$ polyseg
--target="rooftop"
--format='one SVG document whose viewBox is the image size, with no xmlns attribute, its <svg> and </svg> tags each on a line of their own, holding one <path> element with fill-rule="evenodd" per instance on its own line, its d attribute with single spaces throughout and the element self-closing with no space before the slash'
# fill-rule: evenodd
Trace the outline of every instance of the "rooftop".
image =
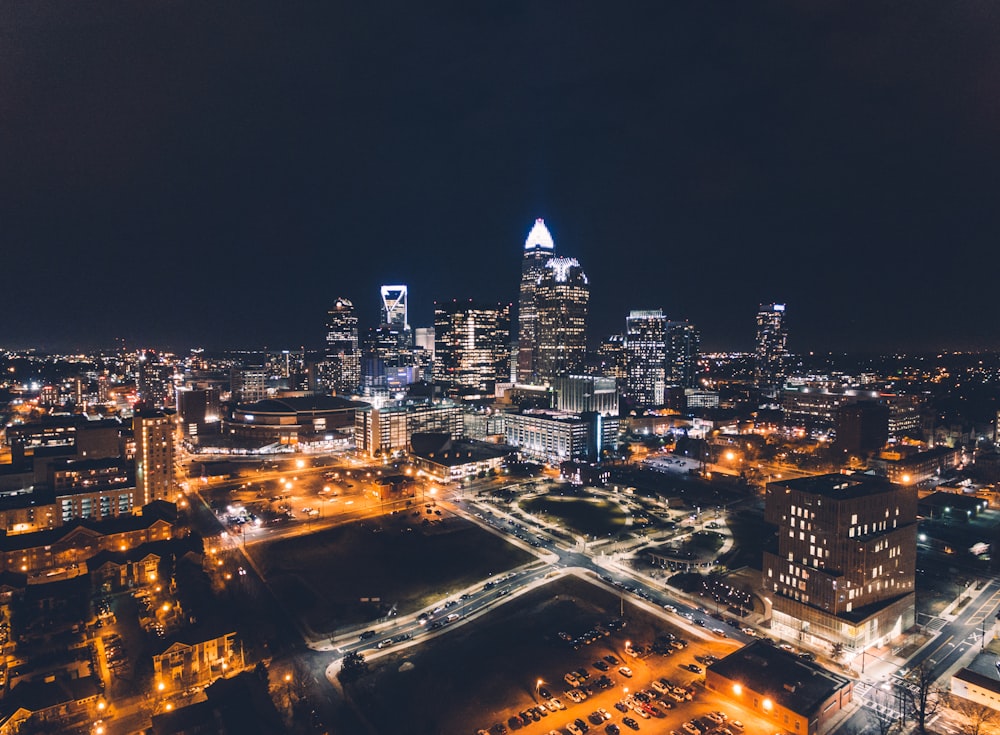
<svg viewBox="0 0 1000 735">
<path fill-rule="evenodd" d="M 782 707 L 809 717 L 838 691 L 850 683 L 848 678 L 831 672 L 816 664 L 801 660 L 798 656 L 764 641 L 757 640 L 710 666 L 708 670 L 731 681 L 743 684 L 757 693 L 768 696 Z"/>
<path fill-rule="evenodd" d="M 788 488 L 796 491 L 818 495 L 837 500 L 854 498 L 871 495 L 877 493 L 895 491 L 897 486 L 885 479 L 871 475 L 858 474 L 848 475 L 835 473 L 774 482 L 770 485 Z"/>
</svg>

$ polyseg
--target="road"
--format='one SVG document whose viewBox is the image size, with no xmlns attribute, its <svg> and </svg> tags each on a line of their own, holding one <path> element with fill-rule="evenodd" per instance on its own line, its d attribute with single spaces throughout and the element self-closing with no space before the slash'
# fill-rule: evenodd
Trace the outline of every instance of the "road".
<svg viewBox="0 0 1000 735">
<path fill-rule="evenodd" d="M 326 671 L 328 679 L 336 674 L 341 656 L 357 650 L 372 659 L 404 647 L 422 644 L 453 627 L 475 619 L 556 575 L 572 573 L 588 575 L 621 594 L 623 607 L 625 598 L 657 609 L 672 622 L 707 640 L 713 640 L 712 629 L 720 629 L 735 643 L 747 643 L 751 637 L 730 625 L 723 625 L 705 609 L 686 603 L 615 564 L 610 564 L 599 549 L 569 542 L 525 517 L 514 517 L 476 497 L 479 492 L 532 483 L 533 479 L 518 481 L 503 477 L 468 481 L 439 494 L 436 506 L 461 516 L 536 553 L 538 560 L 499 579 L 486 579 L 460 596 L 442 602 L 438 607 L 354 630 L 339 631 L 333 640 L 312 641 L 313 649 L 329 651 L 336 658 Z M 929 626 L 937 635 L 908 661 L 909 669 L 926 662 L 935 677 L 942 676 L 969 648 L 981 645 L 980 626 L 985 621 L 991 622 L 1000 607 L 1000 582 L 994 581 L 952 621 L 938 619 Z M 315 532 L 335 525 L 382 514 L 385 510 L 375 501 L 363 502 L 363 488 L 353 500 L 357 507 L 348 507 L 352 496 L 340 496 L 338 515 L 292 521 L 282 526 L 251 529 L 239 538 L 242 547 L 275 539 Z M 913 686 L 895 674 L 879 681 L 869 676 L 860 679 L 854 693 L 860 706 L 836 728 L 837 735 L 862 735 L 872 730 L 871 710 L 878 708 L 898 713 L 901 687 Z M 330 467 L 296 470 L 301 475 L 331 471 Z M 260 480 L 282 478 L 287 472 L 261 473 Z M 319 505 L 322 500 L 305 498 L 312 505 Z M 668 614 L 665 605 L 674 609 Z"/>
<path fill-rule="evenodd" d="M 989 631 L 1000 608 L 1000 581 L 994 580 L 988 583 L 977 598 L 965 606 L 955 619 L 950 621 L 938 617 L 926 627 L 936 632 L 935 636 L 906 662 L 903 671 L 910 671 L 921 665 L 926 666 L 935 681 L 939 680 L 971 649 L 981 650 L 984 644 L 983 630 Z M 861 706 L 835 732 L 839 735 L 861 735 L 875 730 L 870 713 L 873 709 L 888 708 L 890 716 L 900 716 L 902 689 L 915 687 L 914 683 L 897 673 L 880 681 L 863 675 L 854 690 Z M 938 685 L 947 687 L 949 683 L 938 681 Z"/>
</svg>

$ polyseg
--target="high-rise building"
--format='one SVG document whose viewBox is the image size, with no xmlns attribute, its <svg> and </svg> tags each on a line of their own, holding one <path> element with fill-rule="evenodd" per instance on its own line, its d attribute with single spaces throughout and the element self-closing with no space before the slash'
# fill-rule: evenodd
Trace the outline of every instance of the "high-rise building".
<svg viewBox="0 0 1000 735">
<path fill-rule="evenodd" d="M 672 321 L 667 324 L 666 337 L 666 355 L 665 372 L 666 384 L 687 388 L 697 387 L 697 376 L 700 341 L 700 332 L 696 327 L 688 322 Z"/>
<path fill-rule="evenodd" d="M 535 370 L 536 379 L 545 380 L 576 374 L 582 374 L 586 355 L 586 330 L 590 291 L 587 277 L 576 259 L 557 257 L 547 261 L 537 282 L 535 294 L 536 319 Z"/>
<path fill-rule="evenodd" d="M 419 349 L 424 350 L 432 361 L 435 357 L 435 344 L 436 336 L 434 327 L 419 327 L 414 330 L 414 336 L 415 346 Z"/>
<path fill-rule="evenodd" d="M 221 416 L 219 394 L 217 388 L 179 388 L 176 392 L 176 406 L 178 423 L 181 435 L 192 439 L 205 434 L 209 425 L 214 425 L 217 434 Z"/>
<path fill-rule="evenodd" d="M 554 254 L 554 241 L 543 220 L 538 218 L 529 232 L 524 244 L 518 311 L 518 350 L 516 374 L 516 381 L 522 383 L 535 383 L 538 377 L 537 364 L 537 314 L 536 295 L 538 282 L 546 263 Z"/>
<path fill-rule="evenodd" d="M 598 347 L 598 356 L 600 360 L 599 374 L 621 381 L 625 381 L 627 376 L 627 369 L 625 343 L 624 334 L 614 334 L 605 339 Z"/>
<path fill-rule="evenodd" d="M 858 653 L 872 645 L 884 645 L 914 624 L 917 488 L 893 483 L 868 475 L 830 474 L 767 484 L 765 520 L 777 526 L 777 553 L 763 553 L 763 585 L 772 598 L 772 629 L 778 636 L 816 646 L 842 645 L 848 653 Z"/>
<path fill-rule="evenodd" d="M 139 353 L 137 365 L 137 388 L 139 401 L 150 407 L 160 408 L 173 403 L 173 367 L 162 359 L 156 351 L 150 350 L 144 350 Z"/>
<path fill-rule="evenodd" d="M 452 301 L 435 303 L 435 380 L 446 385 L 450 395 L 470 394 L 493 394 L 496 382 L 506 381 L 509 370 L 510 305 Z"/>
<path fill-rule="evenodd" d="M 253 403 L 264 399 L 267 395 L 267 383 L 268 373 L 265 367 L 261 366 L 232 367 L 230 377 L 230 389 L 233 400 L 242 403 Z"/>
<path fill-rule="evenodd" d="M 660 308 L 655 310 L 632 310 L 626 320 L 625 344 L 626 366 L 626 394 L 637 403 L 648 405 L 662 405 L 664 401 L 664 391 L 666 383 L 667 339 L 667 329 L 668 321 Z"/>
<path fill-rule="evenodd" d="M 171 419 L 161 411 L 138 411 L 133 418 L 133 431 L 135 443 L 136 483 L 137 493 L 143 506 L 155 500 L 174 501 L 174 429 Z"/>
<path fill-rule="evenodd" d="M 327 388 L 338 394 L 356 392 L 361 381 L 361 357 L 358 339 L 358 320 L 352 302 L 345 298 L 338 298 L 328 312 L 327 323 L 324 381 Z"/>
<path fill-rule="evenodd" d="M 782 387 L 785 374 L 787 330 L 784 323 L 785 304 L 761 304 L 756 317 L 756 370 L 755 375 L 757 387 L 766 393 L 773 395 Z"/>
<path fill-rule="evenodd" d="M 381 296 L 381 325 L 386 326 L 397 335 L 400 347 L 404 349 L 412 347 L 412 333 L 408 318 L 408 287 L 404 285 L 383 285 L 380 290 Z"/>
<path fill-rule="evenodd" d="M 581 376 L 576 375 L 558 378 L 552 380 L 552 386 L 556 393 L 556 408 L 560 411 L 576 413 L 596 412 L 606 416 L 617 416 L 619 408 L 617 382 L 614 378 L 589 375 Z"/>
</svg>

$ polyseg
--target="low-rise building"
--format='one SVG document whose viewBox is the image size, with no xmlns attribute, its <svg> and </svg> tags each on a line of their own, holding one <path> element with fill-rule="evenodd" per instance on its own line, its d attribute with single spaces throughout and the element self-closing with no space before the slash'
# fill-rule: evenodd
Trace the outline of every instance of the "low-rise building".
<svg viewBox="0 0 1000 735">
<path fill-rule="evenodd" d="M 103 550 L 125 551 L 149 542 L 172 538 L 176 512 L 169 512 L 173 505 L 161 502 L 145 506 L 142 516 L 126 516 L 98 522 L 78 520 L 62 526 L 37 532 L 9 535 L 0 532 L 0 571 L 12 571 L 27 574 L 31 583 L 45 582 L 49 572 L 64 570 L 84 570 L 87 561 Z"/>
<path fill-rule="evenodd" d="M 15 686 L 4 700 L 3 715 L 0 719 L 0 733 L 18 733 L 25 724 L 37 723 L 39 732 L 67 732 L 93 719 L 97 712 L 96 707 L 101 695 L 101 685 L 98 679 L 92 676 L 77 678 L 60 678 L 49 676 L 42 679 L 22 682 Z"/>
<path fill-rule="evenodd" d="M 705 686 L 756 712 L 773 723 L 776 728 L 798 735 L 822 735 L 828 731 L 836 716 L 851 702 L 853 691 L 852 681 L 817 664 L 802 660 L 794 654 L 759 639 L 707 667 Z"/>
<path fill-rule="evenodd" d="M 166 695 L 195 686 L 205 686 L 222 677 L 239 672 L 243 668 L 242 651 L 236 647 L 236 631 L 221 629 L 210 629 L 207 625 L 187 630 L 166 641 L 152 657 L 155 681 L 158 690 Z"/>
<path fill-rule="evenodd" d="M 411 460 L 418 469 L 443 482 L 456 480 L 501 468 L 511 451 L 511 447 L 470 440 L 453 440 L 442 434 L 413 435 Z"/>
<path fill-rule="evenodd" d="M 945 446 L 941 446 L 924 451 L 909 451 L 908 447 L 883 450 L 878 458 L 872 460 L 871 466 L 876 475 L 883 477 L 894 483 L 917 486 L 932 484 L 934 479 L 943 475 L 958 466 L 961 453 L 959 449 Z"/>
<path fill-rule="evenodd" d="M 399 451 L 409 451 L 411 447 L 411 437 L 417 433 L 446 433 L 453 439 L 461 438 L 464 428 L 462 407 L 449 400 L 438 402 L 422 399 L 406 399 L 387 403 L 377 408 L 366 404 L 356 411 L 354 436 L 357 452 L 373 457 Z"/>
<path fill-rule="evenodd" d="M 547 410 L 535 409 L 506 415 L 507 444 L 517 449 L 524 457 L 554 464 L 576 459 L 600 461 L 605 450 L 613 452 L 617 449 L 619 433 L 619 418 L 592 412 L 579 414 Z"/>
<path fill-rule="evenodd" d="M 1000 710 L 1000 680 L 994 676 L 988 676 L 968 668 L 961 668 L 952 675 L 950 690 L 952 695 L 989 707 L 996 710 Z"/>
</svg>

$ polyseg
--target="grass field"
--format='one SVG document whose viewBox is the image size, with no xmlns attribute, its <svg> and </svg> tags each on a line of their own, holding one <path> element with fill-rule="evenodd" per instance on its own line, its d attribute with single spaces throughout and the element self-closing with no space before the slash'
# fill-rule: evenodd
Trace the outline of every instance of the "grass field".
<svg viewBox="0 0 1000 735">
<path fill-rule="evenodd" d="M 543 517 L 547 516 L 563 524 L 579 534 L 603 537 L 615 535 L 625 530 L 626 518 L 624 511 L 615 503 L 605 500 L 547 495 L 531 498 L 519 504 L 527 512 Z"/>
<path fill-rule="evenodd" d="M 405 516 L 394 516 L 375 521 L 369 520 L 251 547 L 254 558 L 276 595 L 300 615 L 309 628 L 320 634 L 342 626 L 362 623 L 384 615 L 394 604 L 399 614 L 411 612 L 482 579 L 532 560 L 533 556 L 462 519 L 450 517 L 439 524 L 425 527 Z"/>
</svg>

